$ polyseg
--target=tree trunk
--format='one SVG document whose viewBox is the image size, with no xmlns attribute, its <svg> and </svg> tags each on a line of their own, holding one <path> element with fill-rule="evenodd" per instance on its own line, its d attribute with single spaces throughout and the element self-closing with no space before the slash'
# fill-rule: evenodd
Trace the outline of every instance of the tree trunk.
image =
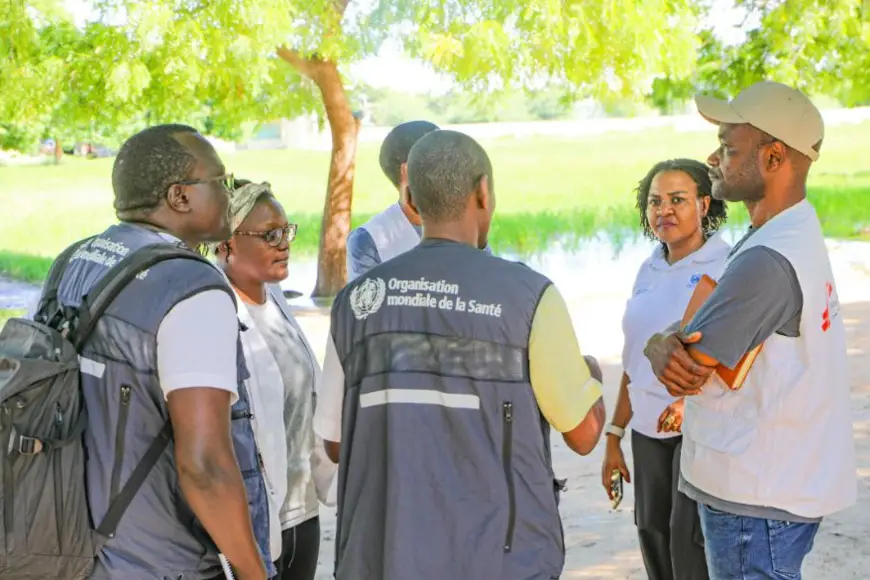
<svg viewBox="0 0 870 580">
<path fill-rule="evenodd" d="M 293 51 L 280 47 L 277 52 L 280 57 L 293 66 L 302 74 L 312 79 L 321 91 L 332 140 L 332 150 L 320 236 L 317 279 L 312 297 L 333 297 L 346 283 L 346 239 L 350 231 L 352 198 L 359 122 L 352 113 L 338 68 L 334 62 L 317 58 L 304 58 Z"/>
<path fill-rule="evenodd" d="M 62 160 L 63 155 L 63 151 L 61 143 L 59 138 L 55 138 L 55 148 L 54 152 L 55 164 L 60 164 Z"/>
<path fill-rule="evenodd" d="M 317 280 L 312 297 L 334 296 L 346 283 L 346 240 L 350 230 L 351 214 L 359 122 L 353 115 L 337 68 L 334 63 L 322 63 L 324 68 L 316 81 L 323 97 L 332 140 L 332 150 L 320 237 Z"/>
</svg>

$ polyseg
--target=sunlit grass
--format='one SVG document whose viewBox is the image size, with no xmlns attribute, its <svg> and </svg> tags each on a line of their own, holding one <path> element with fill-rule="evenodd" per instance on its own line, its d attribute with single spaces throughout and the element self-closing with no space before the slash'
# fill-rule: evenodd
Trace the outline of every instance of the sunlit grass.
<svg viewBox="0 0 870 580">
<path fill-rule="evenodd" d="M 1 330 L 7 320 L 11 318 L 24 316 L 26 312 L 24 310 L 16 309 L 0 309 L 0 328 Z"/>
<path fill-rule="evenodd" d="M 708 132 L 679 132 L 663 129 L 570 138 L 552 137 L 506 138 L 482 142 L 493 160 L 497 212 L 490 241 L 496 250 L 524 255 L 542 252 L 556 240 L 569 246 L 604 231 L 618 240 L 636 235 L 638 219 L 633 188 L 655 162 L 668 157 L 692 157 L 703 160 L 715 144 L 715 131 Z M 3 209 L 0 224 L 0 271 L 21 279 L 41 280 L 52 258 L 71 241 L 98 232 L 114 221 L 110 178 L 112 159 L 82 160 L 68 158 L 60 166 L 0 167 L 0 201 Z M 822 218 L 826 234 L 835 237 L 867 236 L 870 228 L 870 124 L 830 127 L 822 157 L 811 174 L 809 195 Z M 316 254 L 328 163 L 327 151 L 272 150 L 221 155 L 229 170 L 243 178 L 270 181 L 291 218 L 301 226 L 293 250 L 298 257 Z M 357 225 L 396 200 L 396 191 L 380 171 L 377 160 L 378 144 L 364 143 L 359 152 L 356 172 L 353 225 Z M 743 207 L 731 207 L 731 224 L 746 222 Z"/>
</svg>

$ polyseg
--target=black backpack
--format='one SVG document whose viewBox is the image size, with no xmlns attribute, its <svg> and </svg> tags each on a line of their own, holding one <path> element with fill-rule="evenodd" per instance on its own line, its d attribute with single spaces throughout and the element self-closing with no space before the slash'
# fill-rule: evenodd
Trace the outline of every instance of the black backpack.
<svg viewBox="0 0 870 580">
<path fill-rule="evenodd" d="M 85 470 L 86 454 L 82 436 L 88 423 L 80 383 L 78 352 L 93 331 L 101 315 L 129 282 L 142 272 L 162 261 L 181 258 L 207 262 L 202 256 L 182 246 L 165 243 L 149 245 L 130 253 L 109 271 L 84 298 L 79 309 L 62 308 L 56 295 L 64 270 L 77 248 L 94 238 L 88 238 L 66 249 L 53 264 L 33 322 L 19 317 L 8 320 L 0 333 L 0 493 L 0 578 L 7 580 L 87 579 L 93 571 L 95 557 L 112 535 L 127 508 L 173 436 L 168 420 L 118 494 L 112 498 L 106 516 L 95 529 L 87 502 Z"/>
</svg>

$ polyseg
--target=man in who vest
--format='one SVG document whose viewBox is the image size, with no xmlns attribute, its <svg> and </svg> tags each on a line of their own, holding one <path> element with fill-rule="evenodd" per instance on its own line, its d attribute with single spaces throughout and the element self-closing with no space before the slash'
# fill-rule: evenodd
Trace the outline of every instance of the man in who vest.
<svg viewBox="0 0 870 580">
<path fill-rule="evenodd" d="M 269 566 L 267 499 L 242 382 L 247 372 L 239 344 L 239 327 L 232 293 L 221 274 L 208 264 L 179 259 L 158 263 L 122 290 L 81 350 L 82 389 L 89 416 L 84 440 L 89 457 L 86 468 L 89 507 L 95 522 L 102 521 L 108 507 L 169 418 L 174 441 L 163 453 L 124 514 L 115 533 L 100 553 L 92 580 L 140 580 L 156 578 L 195 580 L 223 577 L 217 553 L 202 543 L 211 539 L 232 564 L 238 579 L 266 580 Z M 115 210 L 120 221 L 76 251 L 65 270 L 59 289 L 60 302 L 75 307 L 108 270 L 108 265 L 149 244 L 182 244 L 192 249 L 205 242 L 226 240 L 230 235 L 228 207 L 232 181 L 212 145 L 193 129 L 179 124 L 150 127 L 126 140 L 115 159 L 112 177 Z"/>
<path fill-rule="evenodd" d="M 804 94 L 783 84 L 762 81 L 745 89 L 730 103 L 700 96 L 695 98 L 701 115 L 719 126 L 719 147 L 708 159 L 715 198 L 745 202 L 753 226 L 732 251 L 725 272 L 713 294 L 681 333 L 656 335 L 647 344 L 647 354 L 655 373 L 674 396 L 686 396 L 680 489 L 699 504 L 711 580 L 800 578 L 803 559 L 810 551 L 821 519 L 855 503 L 857 490 L 845 333 L 833 275 L 818 216 L 806 197 L 806 180 L 812 162 L 818 159 L 824 134 L 823 117 Z M 763 342 L 763 347 L 740 390 L 730 391 L 711 370 L 719 362 L 732 369 L 745 354 Z"/>
<path fill-rule="evenodd" d="M 550 426 L 559 431 L 570 448 L 584 456 L 597 445 L 605 418 L 598 363 L 581 355 L 565 302 L 549 280 L 525 266 L 483 252 L 495 204 L 491 164 L 484 150 L 471 137 L 452 131 L 436 131 L 420 139 L 410 153 L 408 168 L 412 201 L 423 221 L 423 241 L 415 248 L 375 268 L 342 290 L 335 300 L 314 428 L 325 441 L 330 456 L 340 464 L 336 550 L 337 580 L 446 580 L 519 580 L 559 578 L 564 564 L 564 544 L 550 450 Z"/>
</svg>

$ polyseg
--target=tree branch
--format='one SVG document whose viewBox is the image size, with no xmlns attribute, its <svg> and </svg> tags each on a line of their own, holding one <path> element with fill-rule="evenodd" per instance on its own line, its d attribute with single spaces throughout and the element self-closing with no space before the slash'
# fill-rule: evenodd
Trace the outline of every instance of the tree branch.
<svg viewBox="0 0 870 580">
<path fill-rule="evenodd" d="M 316 73 L 318 64 L 322 61 L 317 57 L 307 58 L 303 57 L 298 51 L 290 49 L 284 46 L 279 46 L 276 51 L 277 55 L 283 60 L 295 68 L 301 74 L 313 80 Z"/>
<path fill-rule="evenodd" d="M 342 18 L 349 4 L 350 0 L 335 0 L 335 7 L 340 19 Z"/>
<path fill-rule="evenodd" d="M 315 53 L 309 57 L 305 57 L 297 51 L 283 46 L 279 46 L 276 51 L 277 55 L 283 60 L 292 66 L 304 76 L 316 81 L 315 77 L 320 67 L 325 61 Z M 338 20 L 338 28 L 340 34 L 340 22 L 351 0 L 333 0 L 334 6 Z"/>
</svg>

